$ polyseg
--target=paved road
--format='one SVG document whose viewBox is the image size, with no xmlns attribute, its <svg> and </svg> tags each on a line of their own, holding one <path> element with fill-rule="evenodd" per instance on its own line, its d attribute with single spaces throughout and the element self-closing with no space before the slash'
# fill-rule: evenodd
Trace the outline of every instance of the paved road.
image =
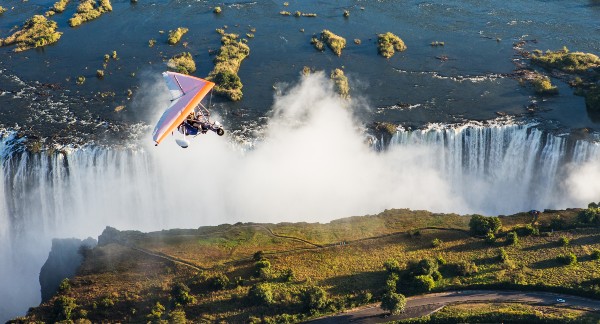
<svg viewBox="0 0 600 324">
<path fill-rule="evenodd" d="M 404 313 L 396 316 L 385 316 L 386 312 L 381 309 L 377 303 L 357 309 L 331 316 L 317 319 L 309 322 L 314 324 L 353 323 L 383 323 L 389 321 L 423 316 L 431 313 L 439 309 L 448 304 L 460 302 L 507 302 L 530 303 L 540 305 L 554 305 L 569 308 L 579 308 L 600 311 L 600 301 L 586 298 L 569 295 L 541 292 L 502 291 L 470 290 L 423 295 L 407 298 L 407 304 Z M 556 299 L 562 299 L 566 302 L 560 302 Z"/>
</svg>

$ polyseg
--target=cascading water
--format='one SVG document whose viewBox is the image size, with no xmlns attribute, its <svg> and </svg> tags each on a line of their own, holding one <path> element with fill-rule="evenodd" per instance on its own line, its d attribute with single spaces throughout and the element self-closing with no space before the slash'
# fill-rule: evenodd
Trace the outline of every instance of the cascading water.
<svg viewBox="0 0 600 324">
<path fill-rule="evenodd" d="M 555 136 L 538 129 L 531 125 L 507 124 L 502 125 L 494 124 L 490 125 L 471 124 L 458 126 L 433 125 L 425 129 L 416 131 L 400 131 L 390 140 L 393 146 L 423 146 L 432 148 L 438 153 L 433 156 L 435 168 L 443 174 L 457 193 L 476 211 L 491 214 L 511 213 L 535 208 L 539 209 L 565 207 L 570 207 L 581 204 L 569 199 L 563 200 L 568 189 L 563 186 L 569 170 L 590 162 L 600 163 L 600 144 L 583 140 L 573 140 L 566 136 Z"/>
<path fill-rule="evenodd" d="M 182 150 L 169 140 L 157 147 L 112 147 L 86 146 L 76 149 L 33 153 L 23 150 L 19 139 L 11 133 L 5 133 L 0 141 L 2 160 L 0 191 L 0 275 L 0 320 L 12 318 L 40 301 L 40 294 L 37 276 L 50 248 L 51 238 L 97 236 L 105 226 L 146 231 L 177 227 L 194 228 L 199 226 L 239 222 L 326 221 L 340 217 L 376 213 L 388 208 L 426 209 L 439 212 L 495 214 L 546 208 L 583 207 L 591 196 L 600 198 L 600 188 L 589 189 L 582 181 L 600 182 L 600 147 L 598 143 L 549 134 L 532 125 L 504 124 L 468 124 L 457 126 L 433 125 L 423 130 L 399 131 L 385 150 L 375 150 L 367 146 L 344 102 L 332 94 L 331 85 L 322 77 L 316 77 L 294 88 L 277 100 L 263 139 L 252 149 L 243 152 L 217 136 L 206 135 L 194 140 L 190 148 Z M 596 173 L 580 175 L 585 168 Z"/>
</svg>

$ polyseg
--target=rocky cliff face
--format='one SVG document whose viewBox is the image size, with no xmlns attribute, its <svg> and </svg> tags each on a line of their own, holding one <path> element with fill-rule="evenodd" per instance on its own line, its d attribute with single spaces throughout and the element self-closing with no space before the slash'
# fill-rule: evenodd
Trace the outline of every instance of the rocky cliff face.
<svg viewBox="0 0 600 324">
<path fill-rule="evenodd" d="M 96 247 L 97 242 L 94 238 L 89 238 L 82 240 L 74 238 L 68 239 L 53 239 L 51 249 L 48 258 L 41 269 L 39 279 L 41 287 L 41 294 L 42 302 L 49 300 L 56 292 L 61 282 L 65 278 L 72 278 L 83 261 L 83 256 L 80 252 L 81 247 L 90 248 Z"/>
</svg>

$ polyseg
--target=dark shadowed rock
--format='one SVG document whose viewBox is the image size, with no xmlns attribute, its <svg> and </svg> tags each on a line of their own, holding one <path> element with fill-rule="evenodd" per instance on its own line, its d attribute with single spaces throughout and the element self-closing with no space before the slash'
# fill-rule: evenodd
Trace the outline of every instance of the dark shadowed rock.
<svg viewBox="0 0 600 324">
<path fill-rule="evenodd" d="M 67 239 L 53 239 L 51 250 L 47 259 L 40 271 L 39 279 L 41 287 L 41 294 L 42 302 L 48 301 L 58 290 L 60 284 L 63 279 L 73 277 L 83 260 L 83 256 L 79 253 L 80 247 L 94 248 L 97 243 L 95 239 L 89 238 L 82 240 L 73 238 Z"/>
</svg>

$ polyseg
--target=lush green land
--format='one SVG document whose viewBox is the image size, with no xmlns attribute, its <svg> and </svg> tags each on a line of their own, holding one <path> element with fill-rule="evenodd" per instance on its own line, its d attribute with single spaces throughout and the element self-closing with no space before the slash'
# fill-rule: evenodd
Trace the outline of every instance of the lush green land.
<svg viewBox="0 0 600 324">
<path fill-rule="evenodd" d="M 470 222 L 472 217 L 449 214 L 434 214 L 426 211 L 388 210 L 378 215 L 345 218 L 327 223 L 291 223 L 269 224 L 242 223 L 186 230 L 171 230 L 151 233 L 123 232 L 107 228 L 99 239 L 99 246 L 91 250 L 84 250 L 85 260 L 77 276 L 66 282 L 65 287 L 53 299 L 30 311 L 27 317 L 17 322 L 60 320 L 64 318 L 112 322 L 175 321 L 183 316 L 195 322 L 295 322 L 315 316 L 378 301 L 391 290 L 404 295 L 471 287 L 483 288 L 559 291 L 600 298 L 600 250 L 600 211 L 593 206 L 588 210 L 546 211 L 536 218 L 527 212 L 500 218 L 492 225 L 493 236 L 471 232 L 486 226 Z M 436 271 L 417 273 L 417 264 L 435 264 Z M 568 266 L 563 257 L 572 254 L 578 259 Z"/>
</svg>

